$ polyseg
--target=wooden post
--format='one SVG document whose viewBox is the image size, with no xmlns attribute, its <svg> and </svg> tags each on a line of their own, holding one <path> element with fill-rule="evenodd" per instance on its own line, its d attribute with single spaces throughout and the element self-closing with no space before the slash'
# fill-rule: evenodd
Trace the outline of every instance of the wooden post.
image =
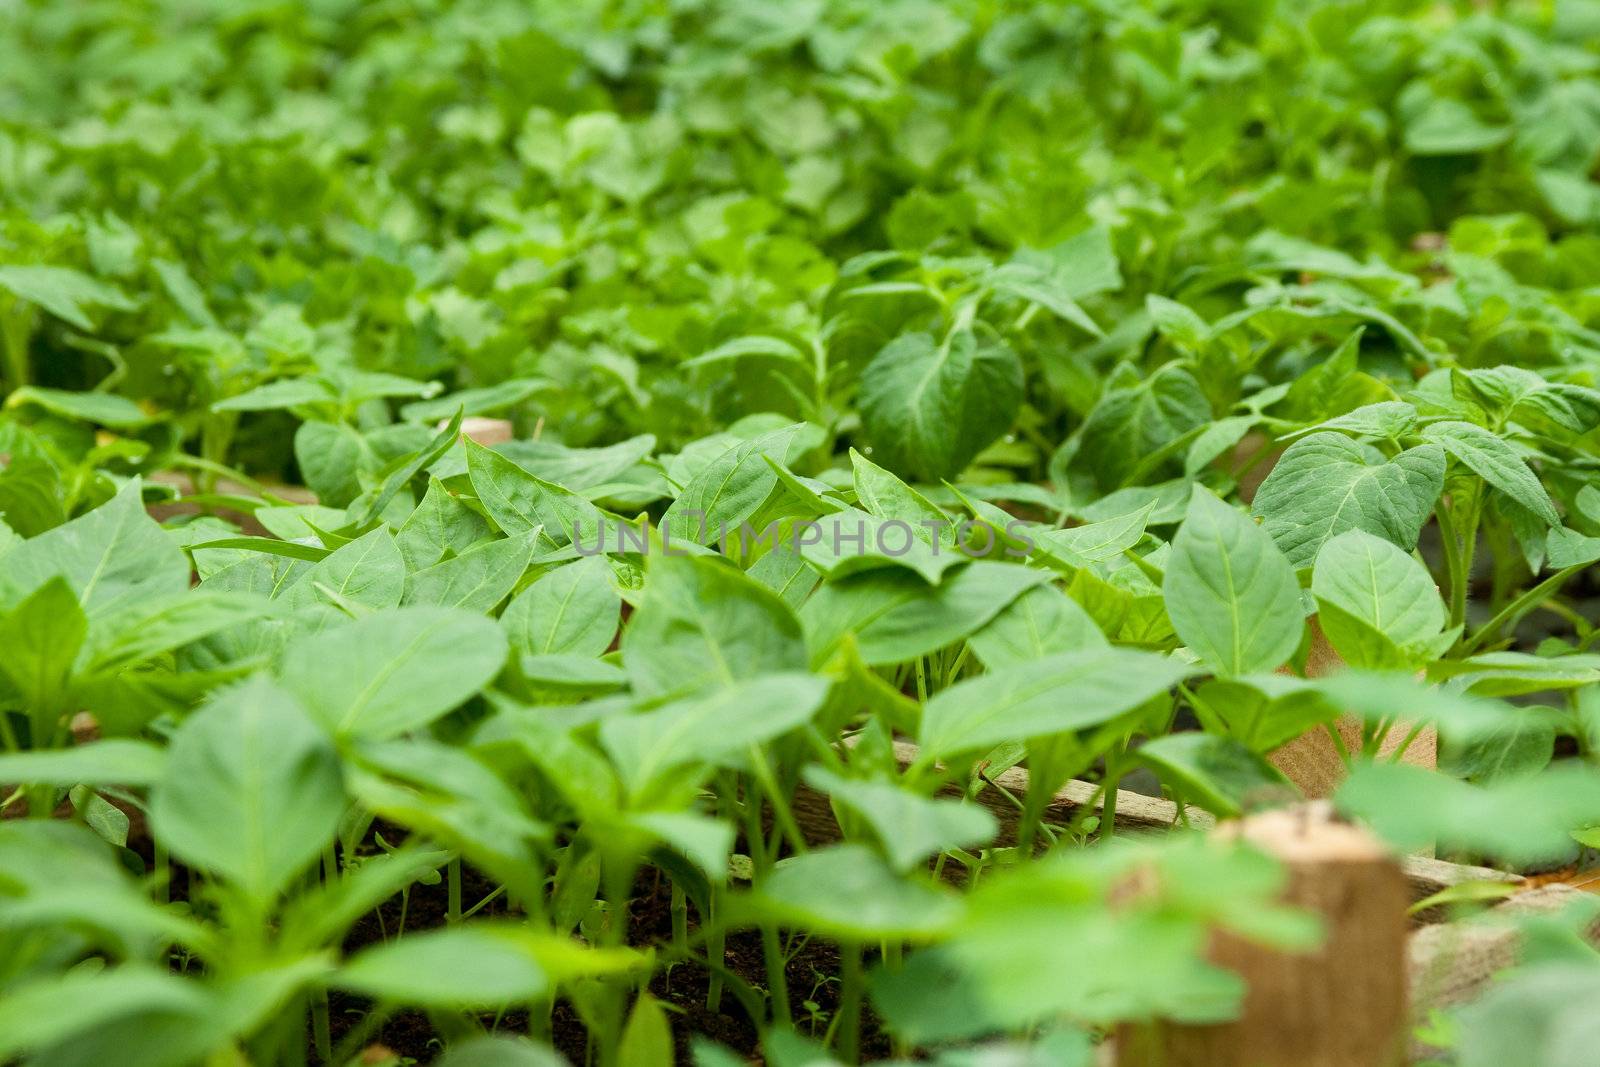
<svg viewBox="0 0 1600 1067">
<path fill-rule="evenodd" d="M 1270 753 L 1267 758 L 1310 799 L 1331 797 L 1347 776 L 1344 761 L 1328 730 L 1318 728 L 1306 732 Z M 1400 761 L 1432 769 L 1437 766 L 1438 736 L 1433 726 L 1425 727 L 1412 736 L 1413 723 L 1398 722 L 1391 725 L 1380 743 L 1378 757 L 1392 760 L 1398 752 Z M 1316 617 L 1310 618 L 1311 638 L 1306 664 L 1306 676 L 1313 678 L 1325 677 L 1344 669 L 1345 663 L 1327 640 Z M 1354 753 L 1361 750 L 1363 727 L 1361 720 L 1352 715 L 1343 715 L 1333 724 L 1346 751 Z M 1400 745 L 1406 745 L 1405 752 L 1399 753 Z"/>
<path fill-rule="evenodd" d="M 511 441 L 515 437 L 513 424 L 509 420 L 494 418 L 473 416 L 464 418 L 460 429 L 461 437 L 487 447 Z M 440 430 L 449 425 L 447 420 L 439 424 Z"/>
<path fill-rule="evenodd" d="M 1365 830 L 1337 821 L 1326 804 L 1311 804 L 1264 813 L 1217 829 L 1218 836 L 1247 841 L 1278 859 L 1289 871 L 1283 902 L 1320 915 L 1327 935 L 1321 948 L 1305 954 L 1282 953 L 1219 931 L 1212 940 L 1211 959 L 1240 975 L 1248 987 L 1239 1019 L 1216 1025 L 1157 1024 L 1124 1030 L 1119 1036 L 1120 1067 L 1393 1067 L 1403 1062 L 1407 1024 L 1406 987 L 1407 881 L 1395 859 Z"/>
</svg>

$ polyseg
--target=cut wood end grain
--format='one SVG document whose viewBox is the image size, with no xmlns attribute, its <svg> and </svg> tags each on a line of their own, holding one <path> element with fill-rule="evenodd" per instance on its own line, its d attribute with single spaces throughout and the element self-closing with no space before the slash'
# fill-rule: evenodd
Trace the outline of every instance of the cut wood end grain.
<svg viewBox="0 0 1600 1067">
<path fill-rule="evenodd" d="M 513 424 L 510 420 L 476 416 L 464 418 L 461 424 L 460 434 L 462 438 L 487 447 L 512 441 L 515 436 Z M 447 420 L 438 424 L 439 429 L 445 429 L 449 424 Z"/>
</svg>

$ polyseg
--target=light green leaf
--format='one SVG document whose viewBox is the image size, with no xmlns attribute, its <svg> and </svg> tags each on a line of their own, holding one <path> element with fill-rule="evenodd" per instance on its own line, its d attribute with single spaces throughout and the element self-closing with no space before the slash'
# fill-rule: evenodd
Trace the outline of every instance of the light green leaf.
<svg viewBox="0 0 1600 1067">
<path fill-rule="evenodd" d="M 523 534 L 539 529 L 559 546 L 580 537 L 589 543 L 601 535 L 603 521 L 600 512 L 584 498 L 558 485 L 547 482 L 493 451 L 469 440 L 466 444 L 468 470 L 473 488 L 490 517 L 509 535 Z"/>
<path fill-rule="evenodd" d="M 737 539 L 740 526 L 755 513 L 777 485 L 778 476 L 767 461 L 768 456 L 782 462 L 800 426 L 785 427 L 741 442 L 725 450 L 700 469 L 668 508 L 662 519 L 662 530 L 674 541 L 711 545 L 725 535 Z"/>
<path fill-rule="evenodd" d="M 14 604 L 53 576 L 63 576 L 92 620 L 107 618 L 148 599 L 183 593 L 189 586 L 189 566 L 181 548 L 144 511 L 138 480 L 126 484 L 113 499 L 78 518 L 23 542 L 7 553 L 0 575 L 0 608 Z"/>
<path fill-rule="evenodd" d="M 959 899 L 922 879 L 914 880 L 897 875 L 865 845 L 848 844 L 806 853 L 781 863 L 749 895 L 729 901 L 730 910 L 753 921 L 810 930 L 840 941 L 863 942 L 890 938 L 909 941 L 927 940 L 948 929 L 962 914 Z"/>
<path fill-rule="evenodd" d="M 830 687 L 826 679 L 803 673 L 768 674 L 734 683 L 704 695 L 688 697 L 643 713 L 610 716 L 600 726 L 601 741 L 626 780 L 637 794 L 675 768 L 700 764 L 715 765 L 731 761 L 741 766 L 750 746 L 769 741 L 809 721 Z"/>
<path fill-rule="evenodd" d="M 1009 741 L 1019 741 L 1101 725 L 1135 708 L 1194 673 L 1194 669 L 1171 657 L 1129 649 L 1106 647 L 1063 653 L 957 683 L 933 696 L 925 705 L 919 738 L 922 759 L 935 759 L 981 750 Z"/>
<path fill-rule="evenodd" d="M 1299 645 L 1305 626 L 1298 582 L 1290 565 L 1266 533 L 1245 514 L 1196 485 L 1186 519 L 1172 545 L 1163 580 L 1163 593 L 1174 629 L 1185 644 L 1220 674 L 1239 675 L 1275 668 L 1285 662 Z"/>
<path fill-rule="evenodd" d="M 932 855 L 948 849 L 972 847 L 990 842 L 998 830 L 998 823 L 988 811 L 975 803 L 951 798 L 927 798 L 893 783 L 845 778 L 816 765 L 806 769 L 805 778 L 810 785 L 829 794 L 835 804 L 868 823 L 895 871 L 908 872 Z"/>
<path fill-rule="evenodd" d="M 488 1009 L 531 1001 L 547 992 L 550 981 L 530 950 L 520 942 L 515 930 L 479 924 L 455 928 L 413 932 L 358 953 L 330 978 L 330 984 L 391 1004 L 457 1009 Z"/>
<path fill-rule="evenodd" d="M 137 430 L 157 421 L 134 401 L 116 394 L 101 392 L 75 392 L 29 385 L 12 390 L 5 400 L 5 407 L 10 408 L 31 404 L 62 417 L 93 423 L 115 429 Z"/>
<path fill-rule="evenodd" d="M 989 671 L 1000 671 L 1058 653 L 1106 647 L 1106 638 L 1086 611 L 1066 593 L 1051 585 L 1041 585 L 1028 589 L 983 627 L 969 637 L 969 646 Z"/>
<path fill-rule="evenodd" d="M 930 586 L 920 576 L 898 569 L 872 571 L 822 585 L 800 610 L 814 664 L 824 664 L 852 634 L 864 663 L 873 667 L 908 661 L 960 640 L 986 624 L 1027 589 L 1049 580 L 1047 572 L 1018 565 L 978 559 L 952 572 L 940 585 Z"/>
<path fill-rule="evenodd" d="M 637 694 L 645 698 L 679 696 L 774 672 L 805 670 L 805 648 L 795 614 L 776 594 L 719 560 L 660 555 L 650 558 L 642 602 L 622 635 L 622 659 Z"/>
<path fill-rule="evenodd" d="M 117 288 L 74 269 L 55 266 L 25 265 L 0 266 L 0 289 L 7 290 L 20 299 L 37 305 L 48 313 L 66 321 L 81 330 L 92 331 L 95 326 L 84 307 L 98 307 L 124 311 L 132 310 L 138 305 Z"/>
<path fill-rule="evenodd" d="M 863 421 L 877 458 L 895 472 L 931 481 L 957 475 L 989 444 L 1011 427 L 1023 397 L 1023 370 L 1016 353 L 1000 340 L 962 330 L 949 335 L 942 343 L 927 333 L 908 333 L 888 343 L 863 371 L 859 401 Z"/>
<path fill-rule="evenodd" d="M 1445 456 L 1436 445 L 1417 446 L 1387 461 L 1378 451 L 1335 432 L 1319 432 L 1291 444 L 1256 493 L 1251 511 L 1296 568 L 1310 565 L 1326 540 L 1349 529 L 1360 529 L 1384 538 L 1409 551 L 1414 545 L 1443 487 Z"/>
<path fill-rule="evenodd" d="M 618 627 L 621 600 L 615 587 L 611 566 L 604 557 L 593 556 L 565 565 L 538 579 L 508 605 L 500 620 L 514 650 L 535 655 L 562 654 L 595 657 L 607 652 Z"/>
<path fill-rule="evenodd" d="M 286 648 L 278 674 L 323 726 L 338 736 L 383 739 L 426 726 L 477 693 L 498 673 L 507 655 L 506 639 L 492 620 L 454 608 L 404 607 L 374 614 L 336 628 L 299 637 Z"/>
<path fill-rule="evenodd" d="M 292 881 L 332 837 L 346 804 L 338 757 L 331 744 L 291 696 L 265 677 L 258 677 L 238 687 L 222 691 L 180 728 L 169 747 L 166 772 L 151 794 L 150 821 L 157 836 L 183 861 L 217 873 L 263 905 Z"/>
<path fill-rule="evenodd" d="M 1271 764 L 1235 739 L 1190 731 L 1151 739 L 1139 748 L 1136 759 L 1152 768 L 1169 787 L 1176 787 L 1185 800 L 1194 802 L 1214 813 L 1226 817 L 1236 817 L 1254 799 L 1294 796 L 1293 788 Z"/>
<path fill-rule="evenodd" d="M 453 607 L 489 613 L 508 596 L 531 564 L 535 550 L 537 532 L 492 541 L 468 552 L 442 561 L 406 577 L 402 603 Z"/>
<path fill-rule="evenodd" d="M 1386 540 L 1360 530 L 1350 530 L 1326 541 L 1317 557 L 1312 585 L 1313 593 L 1324 606 L 1323 629 L 1334 646 L 1350 664 L 1360 667 L 1396 667 L 1402 664 L 1366 661 L 1357 653 L 1360 639 L 1343 625 L 1345 619 L 1355 619 L 1378 632 L 1399 648 L 1424 644 L 1439 636 L 1448 621 L 1445 608 L 1429 572 L 1418 560 Z M 1326 612 L 1326 606 L 1336 607 L 1339 612 Z"/>
<path fill-rule="evenodd" d="M 1519 454 L 1506 440 L 1475 424 L 1459 421 L 1433 423 L 1422 430 L 1422 436 L 1438 444 L 1490 485 L 1552 526 L 1560 526 L 1560 516 L 1543 485 Z"/>
</svg>

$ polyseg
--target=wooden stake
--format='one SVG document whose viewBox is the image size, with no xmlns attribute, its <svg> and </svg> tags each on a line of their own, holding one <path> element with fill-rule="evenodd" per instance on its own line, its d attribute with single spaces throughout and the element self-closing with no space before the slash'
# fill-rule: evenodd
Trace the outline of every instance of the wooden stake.
<svg viewBox="0 0 1600 1067">
<path fill-rule="evenodd" d="M 1345 762 L 1330 733 L 1324 729 L 1313 729 L 1270 752 L 1268 759 L 1310 799 L 1331 797 L 1346 777 Z M 1425 727 L 1412 736 L 1413 724 L 1400 722 L 1391 725 L 1380 743 L 1379 758 L 1394 759 L 1402 744 L 1406 746 L 1399 760 L 1433 770 L 1437 765 L 1438 737 L 1433 727 Z M 1309 620 L 1312 635 L 1306 662 L 1306 676 L 1312 678 L 1326 677 L 1345 668 L 1345 663 L 1326 638 L 1316 617 Z M 1363 723 L 1356 716 L 1344 715 L 1333 724 L 1346 751 L 1357 754 L 1362 746 Z"/>
<path fill-rule="evenodd" d="M 1184 822 L 1195 829 L 1210 830 L 1217 824 L 1211 814 L 1191 806 L 1181 815 L 1173 801 L 1122 790 L 1117 807 L 1117 832 L 1158 833 L 1180 828 Z M 1413 900 L 1420 900 L 1444 889 L 1467 882 L 1519 882 L 1518 876 L 1490 868 L 1452 863 L 1424 856 L 1406 856 L 1399 860 Z M 1028 770 L 1015 766 L 993 777 L 994 787 L 985 788 L 976 801 L 994 814 L 1001 828 L 999 838 L 1002 843 L 1013 843 L 1019 817 L 1018 806 L 1000 793 L 1001 788 L 1020 800 L 1031 788 Z M 792 801 L 793 813 L 807 840 L 817 845 L 839 839 L 839 830 L 827 796 L 802 783 Z M 1103 796 L 1094 784 L 1074 779 L 1058 790 L 1046 804 L 1045 821 L 1057 824 L 1069 823 L 1086 805 L 1095 811 L 1103 810 Z M 903 770 L 917 760 L 917 745 L 904 741 L 894 742 L 896 761 Z M 960 790 L 950 786 L 944 795 L 959 796 Z"/>
<path fill-rule="evenodd" d="M 1268 812 L 1218 828 L 1218 836 L 1247 841 L 1281 861 L 1289 872 L 1283 902 L 1319 914 L 1327 931 L 1324 945 L 1311 953 L 1293 954 L 1266 948 L 1221 931 L 1213 937 L 1212 961 L 1241 975 L 1248 988 L 1239 1020 L 1215 1025 L 1158 1024 L 1125 1030 L 1119 1037 L 1119 1064 L 1124 1067 L 1390 1067 L 1403 1063 L 1407 1022 L 1406 987 L 1407 880 L 1394 858 L 1364 829 L 1336 821 L 1328 805 L 1312 804 Z"/>
<path fill-rule="evenodd" d="M 470 440 L 486 447 L 514 440 L 514 427 L 510 420 L 475 416 L 463 418 L 460 431 L 462 439 Z M 440 430 L 448 426 L 448 420 L 439 424 Z"/>
</svg>

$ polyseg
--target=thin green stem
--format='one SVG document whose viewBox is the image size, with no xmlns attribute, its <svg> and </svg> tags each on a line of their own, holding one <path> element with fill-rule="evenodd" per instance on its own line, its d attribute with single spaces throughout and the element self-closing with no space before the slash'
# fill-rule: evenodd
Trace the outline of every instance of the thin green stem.
<svg viewBox="0 0 1600 1067">
<path fill-rule="evenodd" d="M 1450 626 L 1463 625 L 1465 616 L 1466 586 L 1467 582 L 1461 557 L 1460 539 L 1448 505 L 1441 503 L 1434 511 L 1439 530 L 1443 559 L 1445 584 L 1448 592 L 1450 611 Z"/>
<path fill-rule="evenodd" d="M 687 895 L 675 878 L 671 885 L 671 901 L 670 910 L 672 930 L 672 942 L 674 947 L 681 949 L 688 944 L 688 934 Z"/>
<path fill-rule="evenodd" d="M 311 1000 L 313 1039 L 318 1059 L 324 1065 L 333 1063 L 333 1048 L 331 1039 L 330 1004 L 328 992 L 324 989 L 313 993 Z"/>
<path fill-rule="evenodd" d="M 31 308 L 12 298 L 0 310 L 0 352 L 4 359 L 4 374 L 7 391 L 13 391 L 30 383 L 31 376 L 28 348 L 32 327 L 33 312 Z"/>
<path fill-rule="evenodd" d="M 773 1023 L 779 1027 L 788 1028 L 793 1026 L 786 974 L 787 957 L 780 942 L 777 929 L 769 924 L 762 928 L 763 954 L 765 958 Z"/>
<path fill-rule="evenodd" d="M 863 999 L 862 950 L 859 945 L 841 945 L 841 1000 L 838 1010 L 838 1027 L 836 1049 L 840 1058 L 847 1064 L 853 1064 L 859 1061 L 862 997 Z"/>
<path fill-rule="evenodd" d="M 462 917 L 462 901 L 461 862 L 459 856 L 451 859 L 447 865 L 447 922 L 452 925 L 459 923 Z"/>
<path fill-rule="evenodd" d="M 1514 623 L 1557 591 L 1566 580 L 1583 569 L 1585 564 L 1562 569 L 1526 591 L 1509 603 L 1470 637 L 1460 642 L 1458 649 L 1462 656 L 1470 655 L 1487 641 L 1496 636 L 1505 625 Z"/>
</svg>

